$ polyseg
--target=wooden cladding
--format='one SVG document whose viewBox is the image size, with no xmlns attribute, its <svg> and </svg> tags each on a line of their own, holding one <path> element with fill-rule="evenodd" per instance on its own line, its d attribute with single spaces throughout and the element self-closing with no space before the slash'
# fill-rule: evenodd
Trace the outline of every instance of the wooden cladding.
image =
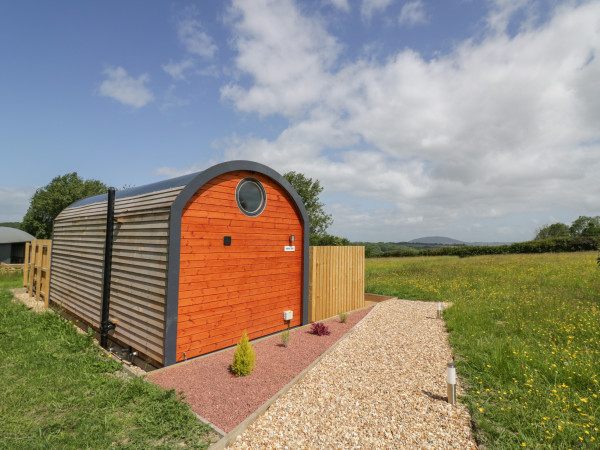
<svg viewBox="0 0 600 450">
<path fill-rule="evenodd" d="M 49 281 L 51 256 L 52 240 L 35 239 L 25 244 L 25 258 L 23 268 L 23 285 L 27 290 L 30 297 L 34 297 L 38 301 L 43 300 L 46 308 L 48 307 L 49 299 Z"/>
<path fill-rule="evenodd" d="M 286 329 L 288 324 L 283 320 L 283 310 L 294 310 L 294 318 L 289 325 L 294 326 L 302 324 L 302 305 L 303 223 L 293 201 L 282 187 L 270 178 L 260 174 L 243 171 L 235 171 L 220 175 L 204 185 L 188 202 L 182 213 L 177 341 L 176 359 L 179 361 L 233 345 L 238 342 L 244 329 L 251 339 Z M 235 194 L 237 185 L 243 179 L 250 176 L 259 181 L 265 189 L 266 203 L 264 211 L 251 218 L 238 209 Z M 297 245 L 295 251 L 285 251 L 285 247 L 290 245 L 290 235 L 295 235 Z"/>
<path fill-rule="evenodd" d="M 110 302 L 110 320 L 119 324 L 109 337 L 130 346 L 159 363 L 164 362 L 164 335 L 170 206 L 183 187 L 179 187 L 116 200 Z M 53 264 L 51 278 L 51 300 L 97 329 L 100 325 L 105 234 L 106 230 L 106 201 L 66 209 L 55 219 L 54 232 Z"/>
<path fill-rule="evenodd" d="M 360 246 L 337 247 L 331 246 L 311 246 L 309 261 L 309 321 L 317 321 L 332 317 L 338 314 L 358 309 L 364 307 L 364 260 L 365 248 Z"/>
</svg>

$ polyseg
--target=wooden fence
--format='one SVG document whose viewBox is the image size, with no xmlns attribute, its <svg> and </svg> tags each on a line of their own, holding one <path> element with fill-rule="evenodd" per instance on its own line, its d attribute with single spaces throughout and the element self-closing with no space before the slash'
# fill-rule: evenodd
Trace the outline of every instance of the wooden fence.
<svg viewBox="0 0 600 450">
<path fill-rule="evenodd" d="M 0 263 L 0 273 L 9 272 L 13 272 L 22 271 L 24 268 L 24 264 L 14 264 Z"/>
<path fill-rule="evenodd" d="M 319 321 L 343 313 L 364 307 L 364 262 L 365 248 L 361 246 L 311 246 L 309 260 L 310 271 L 309 282 L 309 321 Z"/>
<path fill-rule="evenodd" d="M 30 243 L 26 243 L 25 254 L 24 269 L 23 286 L 26 287 L 30 297 L 34 297 L 39 301 L 43 300 L 46 308 L 48 307 L 49 297 L 50 265 L 52 240 L 33 239 Z"/>
</svg>

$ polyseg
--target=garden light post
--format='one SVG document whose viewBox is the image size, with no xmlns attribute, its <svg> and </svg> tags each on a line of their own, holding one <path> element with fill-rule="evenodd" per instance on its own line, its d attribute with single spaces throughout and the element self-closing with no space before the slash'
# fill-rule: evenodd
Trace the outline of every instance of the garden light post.
<svg viewBox="0 0 600 450">
<path fill-rule="evenodd" d="M 454 363 L 447 363 L 447 392 L 448 402 L 454 406 L 456 403 L 456 374 L 455 367 Z"/>
<path fill-rule="evenodd" d="M 438 319 L 442 319 L 442 313 L 441 302 L 437 302 L 437 317 Z"/>
</svg>

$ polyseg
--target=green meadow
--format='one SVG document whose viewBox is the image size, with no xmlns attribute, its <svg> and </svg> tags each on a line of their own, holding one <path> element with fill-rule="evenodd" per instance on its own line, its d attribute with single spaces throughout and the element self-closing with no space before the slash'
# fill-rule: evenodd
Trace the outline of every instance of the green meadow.
<svg viewBox="0 0 600 450">
<path fill-rule="evenodd" d="M 49 312 L 41 314 L 31 312 L 24 305 L 13 303 L 11 294 L 7 289 L 19 287 L 22 283 L 22 275 L 0 274 L 0 449 L 67 448 L 79 449 L 116 447 L 125 448 L 207 448 L 210 444 L 209 428 L 198 421 L 187 404 L 180 401 L 173 391 L 165 391 L 141 378 L 126 378 L 120 372 L 121 364 L 115 362 L 93 343 L 91 337 L 77 333 L 75 327 L 57 315 Z"/>
<path fill-rule="evenodd" d="M 368 259 L 366 265 L 365 291 L 408 299 L 452 302 L 452 306 L 443 313 L 456 358 L 457 370 L 466 388 L 466 394 L 459 400 L 467 404 L 474 420 L 477 439 L 490 448 L 540 447 L 545 448 L 584 448 L 599 447 L 600 382 L 600 273 L 596 252 L 550 254 L 485 256 L 460 259 L 456 257 L 435 257 Z"/>
</svg>

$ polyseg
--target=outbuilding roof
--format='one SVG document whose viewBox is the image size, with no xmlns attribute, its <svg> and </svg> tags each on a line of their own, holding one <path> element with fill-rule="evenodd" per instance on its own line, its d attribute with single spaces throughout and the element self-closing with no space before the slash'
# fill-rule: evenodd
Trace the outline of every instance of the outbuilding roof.
<svg viewBox="0 0 600 450">
<path fill-rule="evenodd" d="M 18 243 L 29 242 L 35 238 L 27 232 L 15 228 L 7 227 L 0 227 L 0 244 Z"/>
</svg>

